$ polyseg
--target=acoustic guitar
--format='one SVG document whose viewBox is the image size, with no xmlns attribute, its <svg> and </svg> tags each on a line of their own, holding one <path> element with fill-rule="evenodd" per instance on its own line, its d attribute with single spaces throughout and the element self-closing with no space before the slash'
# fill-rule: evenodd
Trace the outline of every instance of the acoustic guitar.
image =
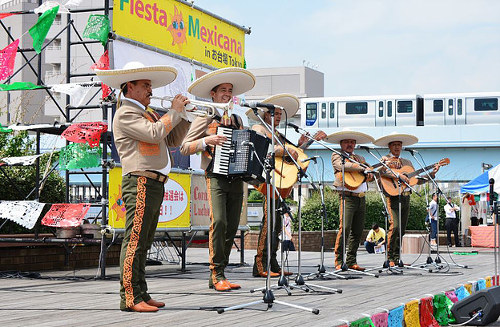
<svg viewBox="0 0 500 327">
<path fill-rule="evenodd" d="M 450 162 L 449 158 L 442 158 L 439 162 L 425 167 L 421 169 L 415 171 L 411 166 L 404 166 L 399 169 L 391 169 L 398 174 L 402 174 L 406 175 L 409 179 L 409 185 L 412 186 L 416 185 L 418 182 L 418 175 L 425 171 L 432 169 L 436 164 L 441 167 L 449 164 Z M 391 173 L 386 173 L 381 175 L 381 183 L 384 190 L 388 195 L 393 196 L 398 196 L 399 194 L 397 178 L 395 178 Z M 402 183 L 402 188 L 406 187 Z"/>
<path fill-rule="evenodd" d="M 298 181 L 298 170 L 290 157 L 287 156 L 283 157 L 275 157 L 275 171 L 276 187 L 283 198 L 287 197 L 290 195 L 293 185 Z M 309 162 L 301 162 L 309 157 L 303 152 L 313 143 L 312 139 L 307 141 L 299 147 L 296 147 L 290 144 L 285 144 L 286 148 L 290 148 L 296 151 L 298 155 L 297 162 L 304 171 L 308 168 Z M 265 182 L 256 187 L 258 191 L 266 195 L 267 191 Z M 313 138 L 320 132 L 318 131 Z"/>
<path fill-rule="evenodd" d="M 357 171 L 345 171 L 344 183 L 346 188 L 350 190 L 354 190 L 358 188 L 362 183 L 366 181 L 366 177 L 367 177 L 363 172 Z M 378 163 L 370 167 L 369 165 L 361 164 L 362 167 L 366 169 L 374 169 L 382 165 Z M 335 173 L 335 176 L 338 180 L 342 181 L 342 171 Z"/>
</svg>

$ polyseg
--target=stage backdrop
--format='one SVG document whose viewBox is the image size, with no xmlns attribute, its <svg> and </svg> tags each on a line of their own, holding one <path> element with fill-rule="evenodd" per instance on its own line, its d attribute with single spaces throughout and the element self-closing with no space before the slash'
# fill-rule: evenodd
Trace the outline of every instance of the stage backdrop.
<svg viewBox="0 0 500 327">
<path fill-rule="evenodd" d="M 191 60 L 195 60 L 216 68 L 229 67 L 244 67 L 244 51 L 245 31 L 231 24 L 192 7 L 174 0 L 114 0 L 113 13 L 113 31 L 117 34 L 126 38 L 173 53 Z"/>
</svg>

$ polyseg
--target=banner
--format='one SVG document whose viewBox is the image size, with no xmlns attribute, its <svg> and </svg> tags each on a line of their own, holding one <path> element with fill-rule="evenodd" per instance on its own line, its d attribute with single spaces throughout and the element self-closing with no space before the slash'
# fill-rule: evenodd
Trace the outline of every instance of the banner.
<svg viewBox="0 0 500 327">
<path fill-rule="evenodd" d="M 217 68 L 228 67 L 238 67 L 245 68 L 244 57 L 244 50 L 245 32 L 230 24 L 175 0 L 114 0 L 113 13 L 113 31 L 120 36 L 176 54 L 191 60 L 195 60 Z"/>
<path fill-rule="evenodd" d="M 190 221 L 191 179 L 191 174 L 174 173 L 170 172 L 168 181 L 165 185 L 165 190 L 163 202 L 161 206 L 159 220 L 157 228 L 190 228 Z M 109 224 L 114 228 L 125 228 L 125 208 L 122 196 L 121 180 L 122 178 L 122 171 L 121 167 L 116 167 L 110 170 L 109 179 Z"/>
</svg>

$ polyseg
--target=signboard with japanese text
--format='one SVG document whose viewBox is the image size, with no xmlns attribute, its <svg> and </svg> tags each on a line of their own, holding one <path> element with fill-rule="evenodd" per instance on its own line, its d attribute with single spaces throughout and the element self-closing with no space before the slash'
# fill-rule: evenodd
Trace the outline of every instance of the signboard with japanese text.
<svg viewBox="0 0 500 327">
<path fill-rule="evenodd" d="M 160 215 L 157 228 L 190 228 L 190 207 L 191 185 L 191 174 L 170 173 L 168 182 L 165 185 L 165 191 L 163 201 L 160 210 Z M 125 228 L 125 206 L 122 198 L 121 177 L 122 170 L 121 167 L 116 167 L 110 170 L 109 177 L 109 225 L 114 228 Z"/>
<path fill-rule="evenodd" d="M 216 68 L 231 67 L 244 67 L 244 53 L 245 31 L 239 28 L 195 8 L 174 0 L 114 0 L 113 15 L 113 30 L 116 34 L 135 41 L 173 53 L 191 60 L 195 60 Z"/>
</svg>

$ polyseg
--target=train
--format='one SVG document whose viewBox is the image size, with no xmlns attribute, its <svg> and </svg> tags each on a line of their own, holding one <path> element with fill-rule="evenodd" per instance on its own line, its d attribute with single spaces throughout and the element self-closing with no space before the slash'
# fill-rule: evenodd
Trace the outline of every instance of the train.
<svg viewBox="0 0 500 327">
<path fill-rule="evenodd" d="M 476 93 L 458 93 L 394 95 L 378 96 L 321 97 L 301 99 L 301 126 L 308 128 L 323 128 L 395 126 L 431 126 L 500 124 L 500 114 L 498 107 L 500 92 L 478 92 Z"/>
</svg>

